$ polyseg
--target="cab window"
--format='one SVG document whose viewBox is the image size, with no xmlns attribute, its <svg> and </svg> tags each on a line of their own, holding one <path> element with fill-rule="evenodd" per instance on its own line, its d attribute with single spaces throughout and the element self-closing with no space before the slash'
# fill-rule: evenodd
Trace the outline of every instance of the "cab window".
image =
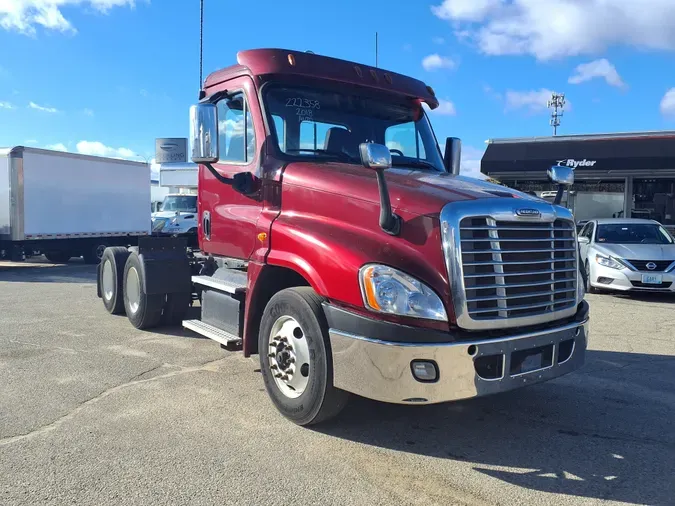
<svg viewBox="0 0 675 506">
<path fill-rule="evenodd" d="M 219 140 L 220 162 L 239 164 L 250 164 L 255 157 L 256 141 L 252 118 L 244 93 L 238 92 L 218 102 L 219 134 Z"/>
</svg>

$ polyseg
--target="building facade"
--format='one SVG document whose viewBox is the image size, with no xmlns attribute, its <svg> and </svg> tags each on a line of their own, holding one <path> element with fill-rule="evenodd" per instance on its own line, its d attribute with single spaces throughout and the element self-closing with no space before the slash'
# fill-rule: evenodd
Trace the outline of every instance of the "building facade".
<svg viewBox="0 0 675 506">
<path fill-rule="evenodd" d="M 671 230 L 675 229 L 675 131 L 605 134 L 503 139 L 492 139 L 487 141 L 487 148 L 481 162 L 481 172 L 500 181 L 509 187 L 547 197 L 556 189 L 547 179 L 547 169 L 553 165 L 565 165 L 575 169 L 575 184 L 565 197 L 564 203 L 574 211 L 577 221 L 609 217 L 637 217 L 657 220 Z"/>
</svg>

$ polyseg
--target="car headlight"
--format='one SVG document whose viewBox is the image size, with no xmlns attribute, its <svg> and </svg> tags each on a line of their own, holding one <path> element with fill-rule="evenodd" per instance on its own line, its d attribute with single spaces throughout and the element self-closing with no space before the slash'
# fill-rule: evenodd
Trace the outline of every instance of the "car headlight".
<svg viewBox="0 0 675 506">
<path fill-rule="evenodd" d="M 598 254 L 596 257 L 596 262 L 601 265 L 607 267 L 615 269 L 624 269 L 625 267 L 624 265 L 610 257 L 606 257 Z"/>
<path fill-rule="evenodd" d="M 152 223 L 152 229 L 155 231 L 159 231 L 163 229 L 166 224 L 166 220 L 153 220 Z"/>
<path fill-rule="evenodd" d="M 365 307 L 377 312 L 442 321 L 447 321 L 447 315 L 442 301 L 432 289 L 420 281 L 398 270 L 385 265 L 369 264 L 359 269 L 360 280 Z"/>
</svg>

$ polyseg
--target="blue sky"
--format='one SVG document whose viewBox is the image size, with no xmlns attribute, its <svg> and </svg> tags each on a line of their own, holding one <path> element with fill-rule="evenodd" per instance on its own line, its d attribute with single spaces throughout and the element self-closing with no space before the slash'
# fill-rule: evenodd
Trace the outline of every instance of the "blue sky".
<svg viewBox="0 0 675 506">
<path fill-rule="evenodd" d="M 247 4 L 206 0 L 204 73 L 234 63 L 237 50 L 259 47 L 284 47 L 374 64 L 374 32 L 379 31 L 379 66 L 425 80 L 442 100 L 442 107 L 431 116 L 438 138 L 451 135 L 463 138 L 466 168 L 476 168 L 487 138 L 550 135 L 546 99 L 551 90 L 566 93 L 568 104 L 559 134 L 675 129 L 675 2 L 669 0 L 452 0 L 416 1 L 385 0 L 327 2 L 319 8 L 317 2 L 256 0 L 254 12 L 257 18 L 247 18 Z M 5 0 L 0 3 L 0 146 L 23 144 L 147 160 L 152 159 L 155 137 L 187 136 L 187 113 L 198 92 L 198 0 Z"/>
</svg>

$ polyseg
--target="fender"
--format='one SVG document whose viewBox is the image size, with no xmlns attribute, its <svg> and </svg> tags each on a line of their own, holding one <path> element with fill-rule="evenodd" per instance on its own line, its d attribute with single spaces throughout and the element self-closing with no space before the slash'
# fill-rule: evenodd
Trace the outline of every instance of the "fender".
<svg viewBox="0 0 675 506">
<path fill-rule="evenodd" d="M 286 214 L 282 211 L 272 225 L 272 247 L 266 259 L 268 264 L 292 269 L 305 278 L 319 295 L 355 307 L 364 307 L 358 274 L 360 268 L 367 263 L 379 263 L 393 266 L 424 282 L 436 291 L 443 300 L 449 300 L 450 295 L 441 247 L 439 221 L 432 217 L 413 215 L 399 210 L 404 222 L 400 237 L 394 238 L 383 232 L 375 222 L 373 227 L 368 221 L 358 224 L 347 223 L 343 220 L 296 212 Z M 377 214 L 373 213 L 373 219 L 377 221 Z M 451 307 L 447 311 L 451 314 Z"/>
<path fill-rule="evenodd" d="M 143 237 L 138 239 L 138 254 L 142 270 L 141 277 L 143 281 L 143 289 L 146 294 L 162 294 L 191 292 L 191 272 L 189 260 L 186 253 L 187 249 L 187 242 L 185 238 L 175 237 Z"/>
</svg>

